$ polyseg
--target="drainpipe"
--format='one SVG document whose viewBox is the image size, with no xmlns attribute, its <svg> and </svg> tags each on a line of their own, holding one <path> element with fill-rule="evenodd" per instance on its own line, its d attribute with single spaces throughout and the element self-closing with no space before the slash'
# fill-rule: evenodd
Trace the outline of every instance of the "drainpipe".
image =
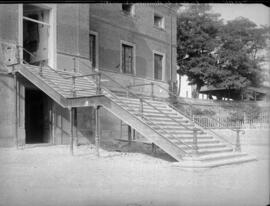
<svg viewBox="0 0 270 206">
<path fill-rule="evenodd" d="M 172 66 L 173 59 L 172 56 L 173 53 L 172 48 L 172 30 L 173 32 L 172 23 L 172 5 L 170 5 L 170 12 L 171 20 L 170 18 L 171 22 L 171 30 L 170 45 L 170 84 L 172 84 L 172 69 L 173 69 Z M 172 87 L 173 85 L 170 86 Z"/>
</svg>

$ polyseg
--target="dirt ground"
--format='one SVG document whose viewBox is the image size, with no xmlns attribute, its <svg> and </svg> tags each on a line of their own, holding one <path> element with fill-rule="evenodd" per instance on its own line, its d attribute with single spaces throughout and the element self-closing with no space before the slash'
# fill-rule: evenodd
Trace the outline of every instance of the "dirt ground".
<svg viewBox="0 0 270 206">
<path fill-rule="evenodd" d="M 120 150 L 115 151 L 103 147 L 100 151 L 101 158 L 97 158 L 94 145 L 80 146 L 76 148 L 74 157 L 69 155 L 69 146 L 34 146 L 19 150 L 15 148 L 0 148 L 0 206 L 74 206 L 103 206 L 107 205 L 118 206 L 148 206 L 152 205 L 169 206 L 225 206 L 229 205 L 242 206 L 264 206 L 269 204 L 269 132 L 265 130 L 250 130 L 242 137 L 243 143 L 243 150 L 257 157 L 258 161 L 235 165 L 231 165 L 208 169 L 198 169 L 194 170 L 181 168 L 167 155 L 159 151 L 155 156 L 151 155 L 151 147 L 134 145 L 130 147 L 123 144 Z"/>
</svg>

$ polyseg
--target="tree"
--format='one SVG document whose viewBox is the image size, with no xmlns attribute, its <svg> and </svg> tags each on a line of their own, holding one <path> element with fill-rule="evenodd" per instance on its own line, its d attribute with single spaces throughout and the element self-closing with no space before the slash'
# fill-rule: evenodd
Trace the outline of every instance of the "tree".
<svg viewBox="0 0 270 206">
<path fill-rule="evenodd" d="M 210 13 L 211 7 L 207 4 L 195 4 L 188 7 L 183 11 L 179 14 L 177 21 L 177 59 L 179 67 L 178 73 L 181 75 L 187 75 L 190 83 L 196 85 L 196 90 L 199 91 L 202 86 L 206 84 L 208 79 L 213 73 L 216 67 L 216 61 L 214 57 L 210 53 L 220 44 L 220 40 L 218 38 L 219 31 L 222 24 L 222 20 L 219 20 L 219 15 L 217 14 Z"/>
<path fill-rule="evenodd" d="M 216 53 L 218 64 L 217 63 L 218 69 L 222 71 L 222 73 L 217 80 L 213 82 L 215 86 L 221 87 L 238 89 L 242 89 L 248 86 L 252 86 L 259 87 L 263 81 L 262 71 L 261 64 L 264 59 L 260 52 L 266 47 L 266 42 L 267 38 L 268 28 L 264 27 L 260 28 L 254 23 L 248 19 L 240 17 L 226 23 L 223 27 L 220 34 L 222 45 Z"/>
<path fill-rule="evenodd" d="M 257 25 L 248 19 L 242 17 L 228 22 L 224 24 L 219 14 L 211 13 L 211 7 L 208 5 L 202 5 L 198 4 L 190 6 L 179 15 L 177 23 L 177 51 L 179 68 L 178 73 L 181 75 L 187 75 L 191 84 L 197 85 L 197 92 L 204 85 L 211 85 L 217 87 L 226 88 L 227 90 L 238 89 L 241 91 L 248 86 L 258 86 L 263 82 L 261 64 L 263 60 L 261 52 L 266 46 L 267 39 L 269 39 L 269 28 L 263 27 L 257 27 Z"/>
</svg>

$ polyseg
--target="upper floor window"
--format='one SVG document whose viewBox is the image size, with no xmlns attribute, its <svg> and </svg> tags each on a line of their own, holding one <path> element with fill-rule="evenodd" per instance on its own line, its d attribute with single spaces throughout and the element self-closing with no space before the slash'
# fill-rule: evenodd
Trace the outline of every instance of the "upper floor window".
<svg viewBox="0 0 270 206">
<path fill-rule="evenodd" d="M 121 69 L 123 73 L 131 74 L 135 74 L 134 63 L 134 46 L 130 44 L 122 43 L 121 50 Z"/>
<path fill-rule="evenodd" d="M 122 11 L 127 15 L 133 16 L 134 12 L 133 4 L 124 3 L 123 5 L 122 3 Z"/>
<path fill-rule="evenodd" d="M 159 28 L 163 28 L 164 30 L 164 17 L 160 15 L 156 14 L 154 14 L 154 25 Z"/>
<path fill-rule="evenodd" d="M 23 21 L 23 46 L 25 50 L 23 52 L 23 59 L 30 64 L 39 65 L 43 61 L 48 62 L 49 39 L 50 27 L 53 26 L 49 24 L 50 15 L 51 15 L 50 9 L 37 6 L 33 5 L 23 5 L 23 17 L 22 15 Z"/>
<path fill-rule="evenodd" d="M 97 33 L 91 32 L 90 31 L 89 40 L 89 47 L 90 47 L 89 49 L 90 59 L 92 66 L 92 68 L 96 68 L 97 66 L 97 57 L 98 59 L 97 52 Z"/>
<path fill-rule="evenodd" d="M 164 66 L 164 57 L 165 55 L 161 53 L 157 52 L 154 52 L 154 79 L 157 80 L 163 80 Z"/>
</svg>

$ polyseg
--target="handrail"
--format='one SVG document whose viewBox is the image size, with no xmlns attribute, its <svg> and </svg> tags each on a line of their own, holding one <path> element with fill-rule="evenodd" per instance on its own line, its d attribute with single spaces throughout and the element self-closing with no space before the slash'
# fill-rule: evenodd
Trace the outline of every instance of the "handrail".
<svg viewBox="0 0 270 206">
<path fill-rule="evenodd" d="M 178 96 L 177 96 L 172 92 L 163 87 L 159 85 L 156 85 L 166 91 L 177 98 L 178 100 Z M 221 124 L 223 124 L 223 123 L 216 119 L 211 116 L 205 115 L 208 117 L 217 122 Z M 195 108 L 193 105 L 187 102 L 185 102 L 186 104 L 192 108 Z M 232 130 L 236 132 L 236 130 L 229 128 L 228 129 Z"/>
<path fill-rule="evenodd" d="M 49 79 L 46 79 L 49 81 L 59 88 L 62 92 L 67 92 L 64 90 L 55 83 Z M 30 64 L 24 60 L 22 61 L 26 62 L 29 66 Z M 26 65 L 21 65 L 24 66 Z M 32 73 L 31 70 L 30 72 Z M 59 92 L 58 93 L 61 95 Z"/>
<path fill-rule="evenodd" d="M 126 103 L 120 99 L 119 98 L 119 97 L 112 92 L 107 88 L 103 86 L 100 86 L 111 95 L 120 101 L 126 106 L 135 112 L 138 112 L 133 108 L 131 107 Z M 169 133 L 158 125 L 157 125 L 160 130 L 172 136 L 175 136 Z M 172 143 L 170 140 L 163 135 L 154 130 L 153 131 L 160 135 L 164 137 L 164 139 Z M 192 149 L 192 147 L 186 144 L 181 141 L 180 140 L 181 144 L 182 144 L 186 146 L 188 148 Z M 152 121 L 147 118 L 143 118 L 145 119 L 149 122 L 153 124 L 155 124 Z M 184 154 L 191 155 L 185 151 L 182 148 L 181 150 Z M 129 111 L 122 107 L 122 109 L 126 110 L 128 113 Z M 134 117 L 138 119 L 139 118 L 135 115 Z M 144 124 L 146 124 L 145 122 Z"/>
<path fill-rule="evenodd" d="M 122 100 L 116 95 L 112 92 L 107 87 L 100 85 L 104 91 L 105 90 L 107 92 L 122 103 L 130 109 L 135 112 L 138 112 L 133 108 L 131 107 Z M 175 136 L 169 133 L 158 125 L 157 125 L 161 131 L 162 131 L 172 136 Z M 164 137 L 164 139 L 172 143 L 170 140 L 169 140 L 163 135 L 159 133 L 154 130 L 154 132 L 155 132 Z M 181 144 L 185 145 L 188 148 L 192 149 L 192 147 L 186 144 L 181 141 L 180 140 Z M 190 155 L 187 152 L 182 149 L 180 150 L 185 154 Z M 152 121 L 146 118 L 143 119 L 145 119 L 149 122 L 153 124 L 155 124 Z M 121 108 L 127 111 L 128 113 L 129 111 L 124 108 Z M 96 76 L 98 74 L 97 72 Z M 113 78 L 112 81 L 114 81 Z M 137 118 L 137 116 L 134 117 Z M 120 86 L 122 86 L 121 84 Z M 146 124 L 145 122 L 144 124 Z"/>
<path fill-rule="evenodd" d="M 144 84 L 130 85 L 127 86 L 128 88 L 137 87 L 151 85 L 155 84 L 153 83 L 144 83 Z"/>
<path fill-rule="evenodd" d="M 158 111 L 163 114 L 170 119 L 177 123 L 181 126 L 188 130 L 194 130 L 190 128 L 189 128 L 186 126 L 177 121 L 173 118 L 169 116 L 163 112 L 162 111 L 151 104 L 142 99 L 142 101 L 151 107 L 152 107 Z M 102 73 L 102 75 L 106 76 L 108 78 L 119 86 L 125 90 L 127 90 L 124 86 L 120 84 L 116 81 L 110 77 L 106 74 Z M 130 92 L 128 93 L 134 96 L 138 99 L 141 99 L 138 95 L 132 92 Z"/>
<path fill-rule="evenodd" d="M 35 55 L 31 52 L 26 49 L 22 46 L 20 45 L 15 45 L 18 47 L 22 48 L 24 52 L 25 51 L 27 53 L 31 56 L 35 58 L 41 57 L 36 55 Z M 41 61 L 48 60 L 48 58 L 44 58 L 46 59 L 39 60 Z"/>
<path fill-rule="evenodd" d="M 138 98 L 136 99 L 141 99 L 142 101 L 143 102 L 157 110 L 161 113 L 162 113 L 170 119 L 171 119 L 182 126 L 183 126 L 189 130 L 193 131 L 193 129 L 191 129 L 183 125 L 166 114 L 160 110 L 158 109 L 154 106 L 145 101 L 137 95 L 133 93 L 130 93 L 134 96 Z M 106 74 L 102 72 L 95 72 L 97 75 L 100 74 L 104 76 L 109 79 L 116 84 L 121 88 L 125 90 L 127 90 L 124 86 L 120 84 L 112 78 Z M 120 99 L 112 92 L 106 87 L 102 86 L 102 88 L 106 90 L 108 92 L 113 96 L 119 100 L 123 103 L 130 108 L 127 104 Z M 174 135 L 170 134 L 165 130 L 160 127 L 159 125 L 155 124 L 156 125 L 163 131 L 170 135 L 174 137 Z M 180 140 L 179 140 L 181 143 L 187 147 L 192 149 L 192 147 L 191 147 Z M 146 118 L 148 122 L 150 122 L 154 124 L 152 121 Z M 136 111 L 132 108 L 133 111 L 138 112 Z M 84 64 L 87 66 L 89 65 Z M 83 74 L 81 77 L 84 76 Z M 185 152 L 184 150 L 183 152 Z"/>
<path fill-rule="evenodd" d="M 63 74 L 62 74 L 51 67 L 47 65 L 48 68 L 56 72 L 64 78 L 67 79 L 74 78 L 72 79 L 85 77 L 89 76 L 93 76 L 91 77 L 98 75 L 102 74 L 102 73 L 98 72 L 92 73 L 94 74 L 80 75 L 76 75 L 76 73 L 68 74 L 66 74 L 71 76 L 67 77 L 64 77 Z M 108 92 L 113 96 L 122 102 L 126 105 L 126 103 L 125 103 L 114 94 L 107 88 L 102 86 L 102 88 Z M 111 80 L 111 81 L 115 82 L 119 86 L 125 89 L 123 86 L 103 73 L 103 74 L 105 76 Z M 155 125 L 162 131 L 163 131 L 168 134 L 172 136 L 174 136 L 173 135 L 169 133 L 158 125 Z M 23 50 L 24 50 L 31 55 L 31 56 L 36 57 L 36 56 L 24 48 L 22 46 Z M 143 101 L 147 104 L 153 107 L 160 112 L 162 112 L 161 111 L 152 105 L 147 102 Z M 186 146 L 187 148 L 191 148 L 192 149 L 189 145 L 186 144 L 181 141 L 180 140 L 181 144 L 182 144 Z M 164 139 L 170 142 L 172 142 L 171 141 L 161 134 L 157 133 L 160 135 L 164 137 Z M 188 154 L 187 152 L 182 149 L 180 149 L 182 153 L 187 154 Z M 150 120 L 145 118 L 147 121 L 153 123 L 151 124 L 155 124 Z M 136 112 L 137 111 L 132 108 L 131 109 Z M 63 91 L 59 86 L 55 84 L 58 87 Z M 29 63 L 25 61 L 28 65 L 30 65 Z M 138 96 L 136 95 L 132 93 L 134 96 Z M 75 89 L 73 92 L 76 91 Z M 128 105 L 127 106 L 130 108 Z M 165 115 L 167 116 L 166 113 Z M 170 118 L 169 115 L 168 117 Z M 185 127 L 184 124 L 183 126 Z M 156 132 L 155 129 L 154 131 Z M 87 90 L 86 88 L 85 90 Z M 144 124 L 146 124 L 145 122 Z"/>
<path fill-rule="evenodd" d="M 225 139 L 224 137 L 219 134 L 215 132 L 211 129 L 204 127 L 204 125 L 202 125 L 198 122 L 194 120 L 194 122 L 195 122 L 199 125 L 205 129 L 206 129 L 223 140 L 228 143 L 232 145 L 236 145 L 235 144 Z M 177 97 L 174 93 L 159 85 L 155 84 L 156 85 L 162 89 L 166 91 L 170 94 L 171 94 L 177 98 L 178 100 L 178 95 Z M 211 116 L 205 115 L 209 118 L 217 122 L 225 127 L 226 129 L 225 125 L 223 125 L 223 123 L 216 119 Z M 169 104 L 171 107 L 175 109 L 175 110 L 180 112 L 186 116 L 183 112 L 171 104 Z M 228 129 L 234 132 L 239 133 L 237 132 L 241 129 L 237 128 L 238 129 L 226 128 Z M 191 104 L 186 102 L 186 104 L 192 108 L 196 108 Z"/>
</svg>

